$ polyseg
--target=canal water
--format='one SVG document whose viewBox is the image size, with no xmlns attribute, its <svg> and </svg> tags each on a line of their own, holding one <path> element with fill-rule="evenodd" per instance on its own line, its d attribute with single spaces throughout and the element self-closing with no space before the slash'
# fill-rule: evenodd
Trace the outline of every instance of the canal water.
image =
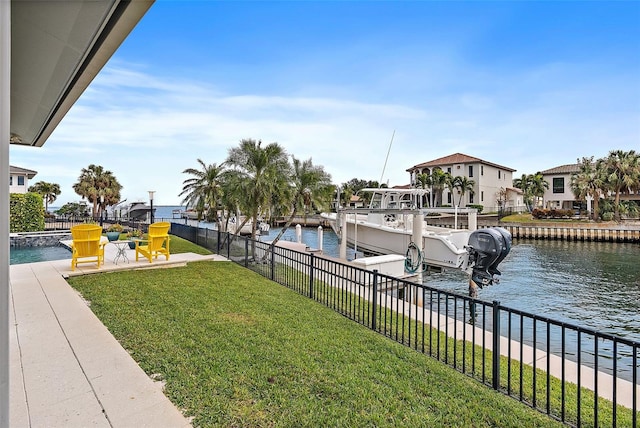
<svg viewBox="0 0 640 428">
<path fill-rule="evenodd" d="M 504 306 L 568 323 L 627 338 L 634 341 L 640 341 L 640 244 L 626 243 L 547 241 L 539 240 L 514 240 L 511 252 L 499 266 L 502 274 L 500 283 L 480 290 L 478 298 L 488 301 L 497 300 Z M 443 290 L 466 295 L 468 291 L 468 276 L 464 273 L 453 269 L 438 273 L 430 272 L 424 278 L 424 284 Z M 339 239 L 332 230 L 323 230 L 324 252 L 335 257 L 339 256 Z M 317 228 L 302 228 L 303 242 L 312 248 L 318 248 Z M 281 239 L 295 241 L 295 228 L 290 228 Z M 273 230 L 261 240 L 272 240 L 279 230 Z M 354 258 L 354 251 L 349 249 L 348 258 Z"/>
</svg>

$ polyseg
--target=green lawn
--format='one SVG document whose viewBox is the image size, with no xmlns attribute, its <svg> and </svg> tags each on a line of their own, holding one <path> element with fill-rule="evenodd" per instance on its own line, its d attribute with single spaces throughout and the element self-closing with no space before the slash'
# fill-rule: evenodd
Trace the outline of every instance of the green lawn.
<svg viewBox="0 0 640 428">
<path fill-rule="evenodd" d="M 210 250 L 195 244 L 189 241 L 174 235 L 170 235 L 170 254 L 186 253 L 190 252 L 198 254 L 204 255 L 213 254 Z M 119 238 L 119 240 L 124 240 L 129 239 L 126 233 L 122 233 Z"/>
<path fill-rule="evenodd" d="M 170 235 L 170 254 L 186 253 L 190 252 L 198 254 L 205 255 L 211 254 L 213 253 L 209 250 L 184 239 L 174 235 Z"/>
<path fill-rule="evenodd" d="M 232 263 L 200 262 L 179 268 L 108 273 L 69 278 L 69 282 L 91 302 L 91 308 L 146 372 L 166 381 L 166 393 L 177 406 L 194 417 L 193 426 L 371 426 L 505 427 L 562 426 L 556 422 L 516 401 L 490 389 L 435 360 L 394 342 L 305 297 Z"/>
<path fill-rule="evenodd" d="M 503 217 L 499 222 L 506 223 L 528 223 L 526 224 L 534 223 L 538 224 L 561 223 L 571 223 L 582 224 L 589 223 L 589 220 L 585 219 L 534 219 L 530 213 L 523 213 L 519 214 L 514 214 L 507 216 Z"/>
</svg>

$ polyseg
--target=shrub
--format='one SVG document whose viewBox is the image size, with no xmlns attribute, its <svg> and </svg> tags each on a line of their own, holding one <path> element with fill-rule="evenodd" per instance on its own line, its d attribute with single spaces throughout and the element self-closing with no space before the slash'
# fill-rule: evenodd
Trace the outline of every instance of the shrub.
<svg viewBox="0 0 640 428">
<path fill-rule="evenodd" d="M 606 212 L 601 215 L 603 221 L 612 221 L 614 216 L 614 213 L 612 212 Z"/>
<path fill-rule="evenodd" d="M 574 215 L 574 211 L 569 209 L 570 210 L 554 209 L 534 209 L 531 214 L 532 214 L 533 218 L 538 219 L 547 219 L 569 218 Z"/>
<path fill-rule="evenodd" d="M 23 232 L 31 232 L 44 230 L 44 208 L 42 196 L 36 193 L 31 192 L 24 194 L 10 194 L 10 233 Z"/>
<path fill-rule="evenodd" d="M 481 214 L 483 210 L 483 205 L 477 204 L 468 204 L 467 207 L 469 208 L 473 208 L 477 209 L 479 215 L 480 214 Z"/>
<path fill-rule="evenodd" d="M 536 208 L 531 213 L 532 217 L 535 219 L 539 219 L 546 218 L 548 215 L 548 210 L 544 209 L 540 209 Z"/>
<path fill-rule="evenodd" d="M 127 233 L 127 238 L 142 238 L 143 234 L 143 232 L 139 229 L 130 229 Z"/>
<path fill-rule="evenodd" d="M 114 224 L 112 224 L 107 230 L 107 232 L 122 232 L 124 228 L 123 227 L 123 226 L 118 223 Z"/>
</svg>

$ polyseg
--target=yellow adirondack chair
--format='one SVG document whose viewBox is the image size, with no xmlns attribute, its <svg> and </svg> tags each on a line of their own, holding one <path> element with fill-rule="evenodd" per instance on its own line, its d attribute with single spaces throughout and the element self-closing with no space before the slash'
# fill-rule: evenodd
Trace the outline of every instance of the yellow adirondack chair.
<svg viewBox="0 0 640 428">
<path fill-rule="evenodd" d="M 73 272 L 79 263 L 96 263 L 99 270 L 101 264 L 104 264 L 104 247 L 107 243 L 101 241 L 102 229 L 99 225 L 91 224 L 81 224 L 71 228 L 72 240 L 72 258 L 71 267 Z"/>
<path fill-rule="evenodd" d="M 170 226 L 170 222 L 158 222 L 150 225 L 148 231 L 148 238 L 145 240 L 136 241 L 135 252 L 137 262 L 140 254 L 148 259 L 151 264 L 153 258 L 157 259 L 158 255 L 164 255 L 168 261 L 169 259 L 169 245 L 170 239 L 168 233 Z M 146 245 L 139 245 L 142 243 L 146 242 Z"/>
</svg>

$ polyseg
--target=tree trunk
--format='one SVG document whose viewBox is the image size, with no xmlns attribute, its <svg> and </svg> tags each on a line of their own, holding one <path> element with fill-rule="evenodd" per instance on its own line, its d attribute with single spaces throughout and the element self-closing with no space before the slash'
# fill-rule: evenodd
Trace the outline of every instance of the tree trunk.
<svg viewBox="0 0 640 428">
<path fill-rule="evenodd" d="M 291 225 L 296 214 L 297 214 L 297 210 L 294 204 L 294 208 L 292 213 L 282 229 L 276 237 L 272 242 L 272 245 L 275 245 Z"/>
</svg>

